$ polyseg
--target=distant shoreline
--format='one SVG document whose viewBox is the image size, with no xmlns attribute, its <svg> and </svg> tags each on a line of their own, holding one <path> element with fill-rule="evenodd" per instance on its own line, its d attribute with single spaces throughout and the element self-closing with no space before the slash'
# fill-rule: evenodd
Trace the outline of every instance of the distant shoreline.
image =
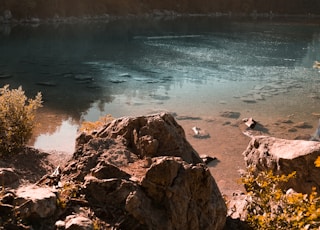
<svg viewBox="0 0 320 230">
<path fill-rule="evenodd" d="M 217 0 L 213 1 L 209 0 L 198 1 L 182 0 L 174 1 L 166 0 L 156 1 L 144 0 L 146 1 L 134 0 L 93 0 L 89 1 L 81 0 L 48 0 L 44 1 L 40 0 L 3 0 L 0 5 L 0 15 L 5 19 L 14 18 L 19 19 L 30 18 L 38 18 L 45 19 L 59 17 L 63 18 L 72 17 L 79 17 L 99 15 L 113 15 L 118 16 L 151 14 L 165 12 L 171 14 L 206 14 L 247 15 L 245 16 L 256 15 L 319 15 L 320 9 L 320 4 L 316 1 L 294 0 L 271 0 L 267 1 L 263 0 L 241 0 Z"/>
<path fill-rule="evenodd" d="M 312 24 L 319 23 L 320 19 L 320 15 L 311 14 L 301 14 L 297 15 L 285 14 L 251 13 L 253 14 L 237 13 L 225 13 L 219 12 L 203 14 L 194 14 L 180 13 L 172 11 L 155 11 L 151 13 L 140 14 L 116 15 L 105 14 L 101 15 L 72 16 L 64 17 L 57 16 L 50 18 L 29 17 L 23 18 L 14 18 L 14 16 L 7 19 L 1 15 L 1 10 L 0 12 L 0 26 L 4 26 L 27 25 L 35 26 L 49 24 L 67 24 L 90 23 L 106 23 L 119 20 L 146 20 L 150 19 L 159 20 L 167 20 L 179 18 L 199 18 L 204 17 L 220 19 L 237 20 L 243 21 L 244 20 L 256 20 L 261 21 L 265 20 L 272 21 L 283 21 L 283 22 L 287 21 L 291 23 L 297 23 Z"/>
</svg>

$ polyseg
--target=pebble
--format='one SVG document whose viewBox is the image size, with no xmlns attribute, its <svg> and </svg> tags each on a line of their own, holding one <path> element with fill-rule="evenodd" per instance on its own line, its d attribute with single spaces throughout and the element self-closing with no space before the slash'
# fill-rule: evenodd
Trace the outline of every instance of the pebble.
<svg viewBox="0 0 320 230">
<path fill-rule="evenodd" d="M 207 164 L 215 160 L 217 160 L 217 158 L 216 157 L 212 157 L 207 155 L 201 155 L 200 157 L 203 161 L 206 165 Z"/>
<path fill-rule="evenodd" d="M 207 131 L 203 130 L 198 127 L 194 126 L 196 127 L 193 127 L 192 129 L 194 133 L 193 137 L 201 139 L 208 138 L 210 137 L 209 133 Z"/>
</svg>

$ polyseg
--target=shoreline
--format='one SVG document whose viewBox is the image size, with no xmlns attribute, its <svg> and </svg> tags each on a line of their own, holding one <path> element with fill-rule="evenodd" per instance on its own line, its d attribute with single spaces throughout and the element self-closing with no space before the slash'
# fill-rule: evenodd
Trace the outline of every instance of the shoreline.
<svg viewBox="0 0 320 230">
<path fill-rule="evenodd" d="M 53 17 L 43 18 L 32 16 L 24 18 L 17 18 L 13 17 L 10 10 L 6 13 L 10 16 L 0 16 L 0 26 L 8 26 L 27 25 L 31 26 L 48 25 L 56 25 L 63 24 L 61 25 L 84 23 L 107 23 L 119 20 L 162 20 L 182 18 L 189 18 L 204 17 L 220 19 L 227 19 L 236 21 L 249 20 L 272 20 L 279 21 L 288 20 L 297 21 L 304 20 L 303 23 L 311 24 L 319 22 L 320 18 L 320 14 L 275 14 L 271 12 L 267 13 L 258 13 L 254 12 L 249 14 L 247 13 L 217 12 L 207 13 L 181 13 L 173 11 L 167 10 L 155 10 L 151 13 L 133 14 L 122 15 L 108 14 L 94 15 L 72 16 L 60 17 L 58 14 Z"/>
<path fill-rule="evenodd" d="M 193 119 L 193 117 L 175 117 L 178 124 L 184 129 L 187 140 L 200 156 L 207 155 L 216 159 L 207 165 L 222 194 L 227 197 L 231 197 L 236 192 L 240 193 L 245 191 L 243 186 L 240 182 L 240 171 L 245 170 L 245 163 L 243 153 L 247 148 L 251 138 L 243 134 L 243 131 L 248 130 L 243 121 L 243 117 L 236 118 L 224 117 L 220 117 Z M 274 123 L 268 123 L 264 124 L 258 123 L 256 128 L 250 130 L 255 136 L 259 135 L 263 135 L 286 139 L 301 139 L 308 140 L 314 131 L 315 127 L 311 125 L 303 126 L 302 122 L 295 122 L 285 118 L 275 119 Z M 62 152 L 64 151 L 38 149 L 38 150 L 49 153 L 48 159 L 56 166 L 63 164 L 72 157 L 73 153 Z M 194 137 L 193 127 L 198 127 L 210 135 L 205 138 L 200 138 Z M 287 131 L 297 126 L 297 131 L 293 132 Z"/>
</svg>

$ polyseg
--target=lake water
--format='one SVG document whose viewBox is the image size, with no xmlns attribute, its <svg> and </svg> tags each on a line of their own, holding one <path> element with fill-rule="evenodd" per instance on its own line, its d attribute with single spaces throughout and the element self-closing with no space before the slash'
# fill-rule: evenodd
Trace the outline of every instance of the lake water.
<svg viewBox="0 0 320 230">
<path fill-rule="evenodd" d="M 240 112 L 242 117 L 251 116 L 265 122 L 280 117 L 294 117 L 294 119 L 316 124 L 320 113 L 320 72 L 312 67 L 315 60 L 320 60 L 320 27 L 318 22 L 266 20 L 216 18 L 210 17 L 182 17 L 178 18 L 114 20 L 116 21 L 30 26 L 0 26 L 0 85 L 9 84 L 13 88 L 21 85 L 30 97 L 40 90 L 43 94 L 44 106 L 40 113 L 36 134 L 31 144 L 40 149 L 73 152 L 74 142 L 80 122 L 85 120 L 94 121 L 107 114 L 117 117 L 131 115 L 143 115 L 161 111 L 169 111 L 184 116 L 211 118 L 218 116 L 221 111 L 233 111 Z"/>
</svg>

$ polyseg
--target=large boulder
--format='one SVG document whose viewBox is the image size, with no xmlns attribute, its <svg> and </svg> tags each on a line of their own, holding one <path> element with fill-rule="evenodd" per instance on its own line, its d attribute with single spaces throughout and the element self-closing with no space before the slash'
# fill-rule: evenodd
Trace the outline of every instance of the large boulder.
<svg viewBox="0 0 320 230">
<path fill-rule="evenodd" d="M 214 179 L 198 154 L 187 141 L 183 130 L 169 113 L 164 113 L 140 117 L 128 117 L 115 120 L 98 131 L 81 134 L 77 140 L 76 151 L 72 159 L 62 172 L 62 181 L 72 181 L 81 185 L 79 192 L 83 194 L 96 215 L 111 226 L 116 226 L 121 229 L 222 229 L 225 224 L 226 216 L 226 206 Z"/>
<path fill-rule="evenodd" d="M 168 157 L 158 157 L 146 173 L 141 182 L 141 188 L 133 192 L 127 197 L 126 204 L 126 210 L 140 222 L 145 224 L 150 229 L 220 229 L 225 225 L 226 208 L 216 184 L 208 169 L 201 164 L 193 165 L 188 164 L 180 158 Z"/>
<path fill-rule="evenodd" d="M 80 162 L 68 164 L 66 171 L 76 176 L 78 180 L 82 180 L 89 173 L 91 169 L 95 168 L 97 163 L 104 164 L 111 164 L 118 167 L 125 166 L 140 159 L 150 158 L 160 156 L 169 156 L 180 157 L 188 163 L 201 163 L 203 162 L 197 153 L 186 139 L 184 130 L 175 120 L 171 114 L 167 113 L 163 113 L 154 115 L 135 117 L 126 117 L 117 119 L 106 125 L 99 130 L 88 133 L 81 133 L 76 140 L 76 150 L 74 154 L 74 160 L 80 160 Z M 100 161 L 101 157 L 105 161 Z"/>
<path fill-rule="evenodd" d="M 57 197 L 52 188 L 46 187 L 40 187 L 30 185 L 32 186 L 23 186 L 19 188 L 16 192 L 15 204 L 18 209 L 20 213 L 20 216 L 24 219 L 40 220 L 40 219 L 52 217 L 57 209 Z"/>
<path fill-rule="evenodd" d="M 172 115 L 168 113 L 157 114 L 148 116 L 132 117 L 126 117 L 117 119 L 105 126 L 101 129 L 88 135 L 84 134 L 80 135 L 76 144 L 77 148 L 83 149 L 83 144 L 90 143 L 88 140 L 93 138 L 98 139 L 104 138 L 112 140 L 121 140 L 124 146 L 125 146 L 131 149 L 129 150 L 140 158 L 146 157 L 169 156 L 175 156 L 180 157 L 185 161 L 189 163 L 198 163 L 202 162 L 199 156 L 189 143 L 187 142 L 183 128 L 177 123 Z"/>
<path fill-rule="evenodd" d="M 257 136 L 252 138 L 247 148 L 242 155 L 244 155 L 246 164 L 255 166 L 259 170 L 257 171 L 270 170 L 277 174 L 288 174 L 294 171 L 296 172 L 296 177 L 292 179 L 287 183 L 283 185 L 284 189 L 293 188 L 295 191 L 309 194 L 314 186 L 319 192 L 320 186 L 320 168 L 315 167 L 315 161 L 320 155 L 320 143 L 315 141 L 293 140 L 288 140 L 265 136 Z"/>
</svg>

